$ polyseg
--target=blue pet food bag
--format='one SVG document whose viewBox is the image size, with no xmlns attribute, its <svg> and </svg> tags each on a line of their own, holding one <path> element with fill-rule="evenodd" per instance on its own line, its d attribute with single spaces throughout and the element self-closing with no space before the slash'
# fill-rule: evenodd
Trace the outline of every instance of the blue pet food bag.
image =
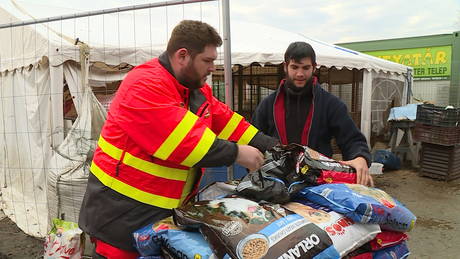
<svg viewBox="0 0 460 259">
<path fill-rule="evenodd" d="M 400 202 L 383 191 L 379 189 L 358 184 L 324 184 L 318 186 L 305 188 L 298 193 L 296 198 L 302 198 L 329 208 L 348 217 L 357 222 L 366 223 L 378 223 L 383 229 L 402 232 L 409 231 L 414 227 L 416 220 L 415 215 L 410 211 Z"/>
<path fill-rule="evenodd" d="M 164 246 L 176 256 L 179 258 L 210 258 L 213 253 L 210 247 L 201 233 L 197 231 L 195 232 L 183 231 L 176 226 L 175 225 L 171 217 L 165 219 L 153 224 L 151 224 L 134 232 L 133 237 L 134 243 L 136 248 L 143 257 L 141 258 L 151 258 L 148 256 L 156 256 L 160 255 L 161 248 Z"/>
</svg>

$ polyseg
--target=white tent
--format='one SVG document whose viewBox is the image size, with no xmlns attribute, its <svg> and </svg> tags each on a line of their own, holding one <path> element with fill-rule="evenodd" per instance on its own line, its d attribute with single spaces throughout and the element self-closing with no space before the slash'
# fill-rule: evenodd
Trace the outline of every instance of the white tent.
<svg viewBox="0 0 460 259">
<path fill-rule="evenodd" d="M 9 0 L 0 5 L 0 25 L 15 25 L 8 28 L 0 28 L 0 112 L 2 116 L 0 123 L 0 147 L 3 151 L 0 160 L 0 176 L 3 210 L 22 229 L 28 234 L 44 237 L 47 233 L 48 212 L 46 177 L 49 171 L 55 167 L 51 162 L 54 151 L 64 141 L 63 98 L 63 85 L 64 79 L 70 89 L 77 111 L 81 110 L 84 85 L 104 86 L 108 83 L 121 80 L 129 70 L 124 65 L 136 66 L 162 53 L 165 49 L 169 34 L 180 19 L 198 19 L 209 23 L 222 31 L 219 18 L 209 18 L 183 14 L 182 9 L 178 12 L 174 11 L 174 7 L 137 10 L 20 26 L 16 26 L 18 21 L 29 21 L 38 17 L 55 17 L 64 13 L 81 13 L 85 10 L 72 10 Z M 384 81 L 405 85 L 412 82 L 411 68 L 315 40 L 302 35 L 258 24 L 231 21 L 231 56 L 232 64 L 248 65 L 254 62 L 262 64 L 279 64 L 283 62 L 284 51 L 290 42 L 305 41 L 310 43 L 316 51 L 318 65 L 330 68 L 364 70 L 361 128 L 369 140 L 371 132 L 371 106 L 372 92 L 376 85 Z M 215 64 L 224 65 L 223 51 Z"/>
</svg>

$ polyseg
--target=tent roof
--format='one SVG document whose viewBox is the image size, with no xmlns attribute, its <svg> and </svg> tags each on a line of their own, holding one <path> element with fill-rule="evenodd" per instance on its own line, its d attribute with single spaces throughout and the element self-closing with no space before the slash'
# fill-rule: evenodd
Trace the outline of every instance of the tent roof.
<svg viewBox="0 0 460 259">
<path fill-rule="evenodd" d="M 340 69 L 344 68 L 351 69 L 355 68 L 387 72 L 406 73 L 408 69 L 412 70 L 412 68 L 393 62 L 388 61 L 331 44 L 319 41 L 303 35 L 259 24 L 237 21 L 231 21 L 232 61 L 233 64 L 250 64 L 251 60 L 262 64 L 267 63 L 281 64 L 284 60 L 284 53 L 289 44 L 296 41 L 304 41 L 309 43 L 315 51 L 318 66 L 333 67 Z"/>
<path fill-rule="evenodd" d="M 74 60 L 79 61 L 80 57 L 78 48 L 75 44 L 75 39 L 90 45 L 90 62 L 100 61 L 114 66 L 124 62 L 133 65 L 138 65 L 162 53 L 166 48 L 167 41 L 172 28 L 182 19 L 194 19 L 174 14 L 166 14 L 164 10 L 154 10 L 148 9 L 78 18 L 14 28 L 0 29 L 2 44 L 0 51 L 0 72 L 38 64 L 44 55 L 49 58 L 51 65 L 56 66 L 67 60 Z M 330 44 L 299 34 L 259 24 L 232 20 L 230 25 L 231 33 L 231 63 L 246 66 L 258 61 L 262 66 L 267 63 L 278 64 L 283 63 L 285 50 L 290 43 L 296 41 L 304 41 L 310 43 L 316 52 L 318 66 L 354 69 L 362 69 L 380 71 L 400 74 L 405 73 L 412 68 Z M 6 24 L 19 21 L 29 21 L 35 18 L 55 17 L 63 14 L 80 13 L 85 11 L 25 2 L 17 0 L 18 6 L 9 1 L 0 7 L 0 24 Z M 209 23 L 222 32 L 218 18 L 196 17 Z M 216 65 L 224 65 L 223 48 L 220 48 Z M 53 30 L 48 30 L 46 26 Z"/>
</svg>

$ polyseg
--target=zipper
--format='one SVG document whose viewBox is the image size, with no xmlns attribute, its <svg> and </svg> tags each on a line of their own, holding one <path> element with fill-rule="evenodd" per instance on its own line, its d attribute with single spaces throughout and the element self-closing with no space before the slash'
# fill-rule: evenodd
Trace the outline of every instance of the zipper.
<svg viewBox="0 0 460 259">
<path fill-rule="evenodd" d="M 183 98 L 185 106 L 186 107 L 188 108 L 189 104 L 188 103 L 188 93 L 187 89 L 184 89 Z"/>
<path fill-rule="evenodd" d="M 281 137 L 279 132 L 277 122 L 276 124 L 275 110 L 276 102 L 281 92 L 281 88 L 279 88 L 279 92 L 276 94 L 275 99 L 273 103 L 273 107 L 272 111 L 273 117 L 275 119 L 273 119 L 275 127 L 277 133 L 279 138 L 281 139 Z M 280 139 L 280 144 L 281 142 L 281 141 Z M 283 105 L 284 107 L 284 104 Z"/>
<path fill-rule="evenodd" d="M 205 107 L 202 109 L 199 115 L 200 118 L 209 106 L 209 103 L 206 103 Z"/>
<path fill-rule="evenodd" d="M 119 161 L 117 164 L 116 169 L 116 177 L 120 176 L 119 175 L 119 167 L 122 162 L 123 159 L 126 152 L 127 151 L 123 151 Z"/>
</svg>

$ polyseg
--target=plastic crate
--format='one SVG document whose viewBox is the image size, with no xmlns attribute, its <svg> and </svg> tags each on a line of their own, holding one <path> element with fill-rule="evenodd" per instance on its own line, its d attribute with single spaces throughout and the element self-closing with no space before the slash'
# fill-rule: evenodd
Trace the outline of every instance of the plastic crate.
<svg viewBox="0 0 460 259">
<path fill-rule="evenodd" d="M 460 178 L 460 146 L 458 145 L 447 147 L 426 143 L 422 143 L 422 148 L 421 155 L 419 176 L 424 176 L 440 180 L 451 181 L 455 179 Z"/>
<path fill-rule="evenodd" d="M 460 110 L 457 108 L 450 108 L 446 109 L 446 107 L 442 107 L 433 105 L 422 104 L 417 106 L 416 123 L 435 126 L 446 127 L 460 126 L 459 124 L 460 118 Z"/>
<path fill-rule="evenodd" d="M 414 138 L 416 141 L 428 143 L 445 146 L 451 146 L 460 143 L 460 127 L 441 127 L 422 124 L 416 123 L 414 131 Z"/>
</svg>

